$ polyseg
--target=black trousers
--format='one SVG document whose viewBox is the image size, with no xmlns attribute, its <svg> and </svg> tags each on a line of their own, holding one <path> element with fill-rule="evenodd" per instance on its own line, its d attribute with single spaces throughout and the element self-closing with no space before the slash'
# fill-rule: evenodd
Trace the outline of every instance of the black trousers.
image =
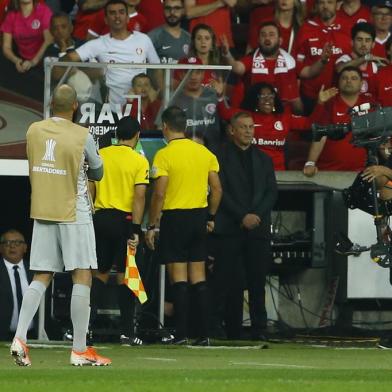
<svg viewBox="0 0 392 392">
<path fill-rule="evenodd" d="M 211 281 L 213 296 L 213 309 L 212 314 L 214 323 L 222 323 L 225 317 L 225 313 L 226 309 L 231 307 L 234 314 L 237 313 L 235 307 L 241 300 L 232 297 L 243 295 L 243 289 L 248 288 L 249 296 L 249 304 L 252 334 L 258 335 L 266 326 L 267 322 L 267 317 L 265 305 L 265 289 L 266 277 L 271 261 L 271 257 L 270 240 L 258 238 L 253 238 L 245 231 L 239 235 L 231 236 L 215 236 L 214 243 L 215 256 L 214 267 Z M 240 287 L 244 280 L 246 286 Z M 241 318 L 237 323 L 243 323 Z M 242 318 L 241 313 L 237 316 Z M 242 279 L 243 274 L 246 279 Z"/>
</svg>

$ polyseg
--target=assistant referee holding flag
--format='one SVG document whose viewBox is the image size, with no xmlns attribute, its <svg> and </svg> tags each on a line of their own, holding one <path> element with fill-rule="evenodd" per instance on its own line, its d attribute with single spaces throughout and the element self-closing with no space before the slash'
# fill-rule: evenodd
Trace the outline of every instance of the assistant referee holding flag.
<svg viewBox="0 0 392 392">
<path fill-rule="evenodd" d="M 206 245 L 207 233 L 214 230 L 214 217 L 221 199 L 222 191 L 218 174 L 219 166 L 217 159 L 207 148 L 185 137 L 184 133 L 186 126 L 186 116 L 183 110 L 175 106 L 170 106 L 162 114 L 162 128 L 164 136 L 168 143 L 166 147 L 158 151 L 154 159 L 151 175 L 155 180 L 150 209 L 146 238 L 147 245 L 154 250 L 154 230 L 158 223 L 162 210 L 163 212 L 160 223 L 159 254 L 161 261 L 167 265 L 170 280 L 173 288 L 176 334 L 174 343 L 179 344 L 188 344 L 187 323 L 188 319 L 187 314 L 189 297 L 188 280 L 195 295 L 200 314 L 199 337 L 194 344 L 199 345 L 209 345 L 208 316 L 209 297 L 205 277 L 205 262 L 207 255 Z"/>
<path fill-rule="evenodd" d="M 113 265 L 116 265 L 118 302 L 120 310 L 120 341 L 122 345 L 137 345 L 142 344 L 141 340 L 134 336 L 134 322 L 135 296 L 124 283 L 124 278 L 127 242 L 134 248 L 139 244 L 140 226 L 144 212 L 146 188 L 149 183 L 149 164 L 146 158 L 134 150 L 139 138 L 141 128 L 137 120 L 130 117 L 123 117 L 119 122 L 116 132 L 118 144 L 101 149 L 100 154 L 103 160 L 104 172 L 102 180 L 95 183 L 95 205 L 94 225 L 96 237 L 98 268 L 93 281 L 92 294 L 92 309 L 99 307 L 103 303 L 104 289 L 109 277 L 109 273 Z"/>
</svg>

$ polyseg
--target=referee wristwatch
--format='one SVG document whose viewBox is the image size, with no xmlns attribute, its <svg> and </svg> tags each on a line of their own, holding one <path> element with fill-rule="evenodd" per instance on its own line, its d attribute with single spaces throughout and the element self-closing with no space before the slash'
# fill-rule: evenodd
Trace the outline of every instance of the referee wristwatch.
<svg viewBox="0 0 392 392">
<path fill-rule="evenodd" d="M 156 227 L 156 225 L 154 224 L 150 224 L 152 225 L 148 225 L 146 228 L 147 231 L 150 231 L 155 229 Z"/>
</svg>

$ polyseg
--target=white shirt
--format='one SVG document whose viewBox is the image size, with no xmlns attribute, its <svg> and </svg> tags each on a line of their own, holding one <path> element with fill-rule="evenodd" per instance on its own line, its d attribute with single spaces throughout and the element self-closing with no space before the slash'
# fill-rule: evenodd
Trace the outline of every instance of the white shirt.
<svg viewBox="0 0 392 392">
<path fill-rule="evenodd" d="M 16 290 L 16 286 L 13 267 L 17 264 L 21 283 L 22 295 L 25 292 L 29 285 L 28 279 L 27 278 L 27 274 L 24 265 L 23 260 L 16 264 L 10 262 L 3 258 L 5 265 L 7 269 L 11 285 L 13 297 L 13 311 L 10 326 L 10 331 L 16 331 L 18 320 L 19 315 L 18 312 L 18 304 Z M 33 326 L 33 322 L 29 327 L 30 330 Z"/>
<path fill-rule="evenodd" d="M 161 63 L 151 40 L 146 34 L 136 31 L 123 40 L 112 38 L 110 33 L 88 42 L 76 49 L 81 60 L 84 61 L 95 59 L 99 62 L 106 63 Z M 129 69 L 113 68 L 107 70 L 106 77 L 106 84 L 109 89 L 109 100 L 112 110 L 117 111 L 114 105 L 119 104 L 122 106 L 126 101 L 125 96 L 131 87 L 131 83 L 134 76 L 140 73 L 145 73 L 146 69 L 141 68 L 137 69 Z"/>
</svg>

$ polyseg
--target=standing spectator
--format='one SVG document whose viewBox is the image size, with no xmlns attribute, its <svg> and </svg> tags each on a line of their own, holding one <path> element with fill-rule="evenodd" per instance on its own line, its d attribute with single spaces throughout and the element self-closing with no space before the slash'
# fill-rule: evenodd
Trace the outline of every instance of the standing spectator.
<svg viewBox="0 0 392 392">
<path fill-rule="evenodd" d="M 344 29 L 344 25 L 340 16 L 336 14 L 336 9 L 337 5 L 336 0 L 317 0 L 316 4 L 317 16 L 312 19 L 307 20 L 300 29 L 297 38 L 297 70 L 301 79 L 301 97 L 304 104 L 305 114 L 310 114 L 315 106 L 320 89 L 323 85 L 327 88 L 333 85 L 334 69 L 336 59 L 344 54 L 351 52 L 351 40 L 348 32 Z M 316 71 L 310 76 L 305 74 L 311 68 Z M 326 48 L 330 52 L 324 57 Z"/>
<path fill-rule="evenodd" d="M 159 57 L 162 63 L 177 63 L 178 60 L 188 55 L 190 42 L 190 34 L 180 27 L 185 15 L 184 4 L 184 0 L 164 0 L 164 12 L 165 24 L 162 25 L 149 32 L 148 34 L 152 41 Z"/>
<path fill-rule="evenodd" d="M 276 88 L 280 96 L 284 102 L 290 102 L 294 112 L 302 112 L 302 104 L 299 95 L 296 67 L 296 62 L 294 58 L 280 47 L 281 38 L 279 28 L 274 21 L 264 23 L 260 26 L 259 35 L 259 47 L 251 54 L 244 57 L 239 60 L 235 60 L 231 54 L 227 45 L 225 43 L 223 51 L 229 65 L 232 65 L 234 73 L 245 77 L 248 86 L 256 83 L 263 82 L 271 84 Z"/>
<path fill-rule="evenodd" d="M 158 96 L 158 92 L 153 88 L 151 79 L 146 73 L 142 73 L 135 76 L 132 81 L 132 88 L 128 93 L 132 95 L 140 95 L 141 99 L 141 106 L 140 110 L 141 114 L 141 119 L 140 124 L 142 130 L 152 130 L 156 129 L 156 119 L 162 103 Z M 137 101 L 129 98 L 127 102 L 132 104 L 131 115 L 132 117 L 136 118 L 138 110 Z"/>
<path fill-rule="evenodd" d="M 361 0 L 344 0 L 341 6 L 337 12 L 337 14 L 341 17 L 346 29 L 350 31 L 356 23 L 362 23 L 371 21 L 371 16 L 370 9 L 366 5 L 362 4 Z"/>
<path fill-rule="evenodd" d="M 371 9 L 372 16 L 372 20 L 376 30 L 376 34 L 375 45 L 373 49 L 372 54 L 381 57 L 388 57 L 385 48 L 385 44 L 388 39 L 391 35 L 392 21 L 392 2 L 389 0 L 378 0 L 375 4 Z"/>
<path fill-rule="evenodd" d="M 88 32 L 88 30 L 94 21 L 96 17 L 107 2 L 107 0 L 87 0 L 83 1 L 78 1 L 78 10 L 75 17 L 74 24 L 74 36 L 81 40 L 86 40 Z"/>
<path fill-rule="evenodd" d="M 86 348 L 86 332 L 88 327 L 90 312 L 90 291 L 92 275 L 91 270 L 97 268 L 95 249 L 95 239 L 92 218 L 91 206 L 89 202 L 86 175 L 95 180 L 99 180 L 103 173 L 101 160 L 97 152 L 94 141 L 87 129 L 73 123 L 72 119 L 78 105 L 75 90 L 66 85 L 61 85 L 54 91 L 52 105 L 53 117 L 32 124 L 27 132 L 27 151 L 30 181 L 32 190 L 31 199 L 31 216 L 34 220 L 33 236 L 31 250 L 30 269 L 35 271 L 33 280 L 24 295 L 16 332 L 10 350 L 17 365 L 24 366 L 31 366 L 26 343 L 27 330 L 37 310 L 43 296 L 55 272 L 71 271 L 73 283 L 70 308 L 71 319 L 73 324 L 73 345 L 70 361 L 72 365 L 81 366 L 88 365 L 105 366 L 111 363 L 109 359 L 98 355 L 92 347 Z M 87 171 L 85 161 L 89 167 Z"/>
<path fill-rule="evenodd" d="M 162 114 L 162 130 L 168 145 L 157 152 L 152 166 L 152 176 L 155 181 L 151 202 L 146 238 L 147 244 L 151 249 L 155 248 L 154 239 L 156 226 L 162 213 L 160 224 L 159 250 L 162 263 L 167 264 L 170 281 L 172 285 L 175 319 L 175 344 L 187 344 L 188 332 L 189 282 L 197 304 L 199 325 L 198 338 L 194 344 L 205 346 L 209 345 L 209 328 L 208 324 L 209 312 L 209 301 L 208 290 L 205 278 L 205 262 L 207 255 L 206 243 L 207 237 L 207 231 L 212 232 L 214 228 L 214 219 L 221 197 L 221 187 L 218 175 L 219 167 L 216 157 L 202 145 L 186 138 L 184 132 L 186 125 L 186 115 L 179 107 L 170 106 Z"/>
<path fill-rule="evenodd" d="M 211 26 L 215 34 L 219 39 L 223 36 L 226 36 L 230 47 L 234 47 L 231 25 L 231 10 L 236 4 L 238 0 L 185 0 L 186 17 L 190 20 L 189 31 L 191 32 L 196 25 L 202 23 Z M 221 45 L 219 41 L 217 45 Z"/>
<path fill-rule="evenodd" d="M 24 259 L 27 251 L 27 246 L 24 236 L 18 230 L 10 229 L 3 233 L 0 238 L 0 306 L 1 310 L 0 327 L 0 340 L 9 340 L 15 333 L 18 321 L 21 304 L 23 295 L 32 279 L 32 273 L 29 271 L 27 259 Z M 31 333 L 35 323 L 31 323 L 27 331 Z"/>
<path fill-rule="evenodd" d="M 389 60 L 390 64 L 380 69 L 377 75 L 376 84 L 376 101 L 382 105 L 380 106 L 392 106 L 392 37 L 390 37 L 385 44 L 386 51 L 388 60 Z"/>
<path fill-rule="evenodd" d="M 131 32 L 133 31 L 146 32 L 146 26 L 147 22 L 144 16 L 136 10 L 141 0 L 123 0 L 128 4 L 128 9 L 129 19 L 127 25 L 127 29 Z M 97 14 L 95 18 L 92 22 L 88 30 L 87 41 L 109 33 L 109 27 L 105 21 L 105 13 L 102 8 Z"/>
<path fill-rule="evenodd" d="M 259 41 L 259 27 L 263 22 L 270 21 L 275 21 L 279 28 L 282 41 L 281 48 L 285 50 L 289 53 L 292 53 L 294 46 L 296 35 L 300 27 L 304 23 L 305 11 L 304 6 L 300 0 L 277 0 L 275 4 L 255 8 L 251 13 L 249 24 L 249 38 L 246 52 L 248 53 L 257 48 Z"/>
<path fill-rule="evenodd" d="M 139 7 L 139 12 L 144 15 L 147 21 L 147 28 L 146 26 L 148 32 L 163 24 L 165 22 L 164 18 L 163 5 L 163 0 L 141 0 Z"/>
<path fill-rule="evenodd" d="M 231 290 L 235 286 L 241 269 L 244 268 L 249 295 L 249 302 L 252 339 L 263 339 L 263 332 L 267 325 L 267 317 L 265 305 L 265 281 L 271 259 L 270 238 L 270 215 L 277 197 L 277 186 L 271 158 L 251 144 L 254 136 L 254 122 L 251 115 L 245 112 L 238 112 L 232 117 L 230 130 L 231 140 L 221 151 L 218 158 L 221 169 L 219 175 L 222 185 L 223 194 L 222 201 L 217 213 L 214 234 L 215 247 L 216 251 L 212 279 L 214 312 L 213 310 L 214 327 L 219 330 L 224 316 L 228 296 Z"/>
<path fill-rule="evenodd" d="M 95 208 L 94 223 L 97 245 L 97 253 L 98 269 L 93 280 L 92 295 L 92 310 L 102 305 L 105 293 L 105 285 L 109 279 L 109 273 L 113 265 L 116 265 L 117 277 L 117 295 L 120 312 L 120 342 L 124 345 L 142 345 L 142 340 L 134 336 L 134 324 L 135 296 L 124 283 L 126 261 L 127 243 L 135 249 L 139 243 L 139 239 L 144 210 L 146 188 L 149 182 L 149 165 L 146 158 L 134 150 L 139 138 L 141 128 L 137 120 L 128 117 L 124 117 L 119 121 L 116 133 L 118 144 L 101 149 L 100 154 L 103 160 L 104 176 L 99 182 L 95 182 Z"/>
<path fill-rule="evenodd" d="M 71 20 L 68 14 L 61 12 L 52 16 L 50 26 L 50 31 L 53 37 L 54 42 L 49 45 L 45 52 L 44 57 L 55 57 L 60 58 L 72 51 L 73 51 L 85 42 L 72 37 L 73 27 Z"/>
<path fill-rule="evenodd" d="M 219 116 L 225 121 L 229 121 L 237 112 L 247 112 L 252 116 L 254 123 L 254 136 L 253 143 L 262 151 L 272 158 L 275 170 L 285 170 L 287 166 L 285 157 L 286 143 L 289 132 L 296 130 L 311 130 L 311 121 L 308 117 L 296 116 L 292 114 L 289 106 L 284 106 L 279 96 L 273 86 L 267 83 L 259 83 L 252 86 L 247 95 L 246 99 L 241 108 L 227 107 L 223 99 L 223 89 L 218 80 L 214 85 L 218 95 L 218 103 L 217 107 Z"/>
<path fill-rule="evenodd" d="M 352 67 L 345 67 L 338 76 L 338 88 L 332 88 L 321 92 L 319 96 L 319 105 L 315 108 L 314 122 L 321 124 L 330 124 L 351 123 L 350 109 L 365 103 L 373 103 L 374 99 L 368 94 L 361 94 L 362 78 L 362 73 L 358 68 Z M 318 170 L 357 171 L 361 171 L 365 167 L 366 151 L 364 148 L 359 148 L 350 143 L 352 135 L 348 133 L 340 140 L 331 140 L 324 136 L 319 142 L 312 142 L 309 152 L 307 161 L 303 169 L 305 176 L 312 176 L 316 174 Z"/>
<path fill-rule="evenodd" d="M 216 111 L 217 97 L 215 90 L 202 84 L 205 78 L 203 70 L 191 70 L 188 74 L 184 83 L 183 89 L 174 96 L 170 102 L 171 105 L 176 105 L 184 110 L 186 118 L 186 133 L 192 135 L 198 132 L 202 133 L 206 141 L 206 145 L 210 150 L 214 151 L 219 147 L 222 142 L 221 128 L 219 118 Z"/>
<path fill-rule="evenodd" d="M 145 34 L 135 31 L 130 33 L 127 29 L 128 15 L 127 4 L 122 0 L 109 0 L 105 6 L 105 11 L 106 19 L 111 33 L 88 42 L 67 55 L 63 59 L 74 61 L 86 61 L 94 58 L 103 63 L 144 63 L 147 61 L 150 63 L 159 63 L 159 58 L 149 37 Z M 142 68 L 138 69 L 129 69 L 113 68 L 106 71 L 106 84 L 109 89 L 109 101 L 114 112 L 116 111 L 116 105 L 122 106 L 126 101 L 126 95 L 131 87 L 132 80 L 135 75 L 144 71 Z"/>
<path fill-rule="evenodd" d="M 362 84 L 361 93 L 368 93 L 375 94 L 375 81 L 379 67 L 385 66 L 389 61 L 385 58 L 377 57 L 371 53 L 375 43 L 375 29 L 372 24 L 364 22 L 359 22 L 352 27 L 352 50 L 351 54 L 345 54 L 336 60 L 336 70 L 338 73 L 346 67 L 351 66 L 358 67 L 362 73 Z"/>
</svg>

